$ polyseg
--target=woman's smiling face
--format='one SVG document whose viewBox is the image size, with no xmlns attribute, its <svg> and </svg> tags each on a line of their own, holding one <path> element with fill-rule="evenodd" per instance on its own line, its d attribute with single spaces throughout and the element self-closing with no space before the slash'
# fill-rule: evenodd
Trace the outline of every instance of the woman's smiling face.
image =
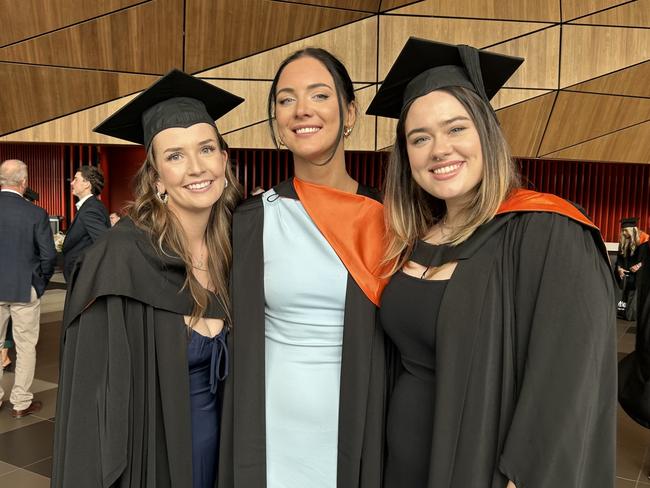
<svg viewBox="0 0 650 488">
<path fill-rule="evenodd" d="M 406 145 L 412 175 L 417 184 L 429 194 L 450 204 L 464 206 L 472 197 L 483 178 L 483 160 L 481 143 L 476 126 L 464 106 L 452 95 L 447 92 L 438 90 L 416 99 L 410 107 L 405 122 Z"/>
<path fill-rule="evenodd" d="M 199 123 L 186 128 L 171 128 L 163 130 L 155 136 L 152 143 L 158 175 L 157 190 L 168 195 L 168 206 L 180 216 L 184 214 L 209 211 L 222 195 L 225 183 L 225 165 L 227 161 L 227 153 L 219 147 L 215 128 L 207 123 Z"/>
<path fill-rule="evenodd" d="M 319 163 L 327 160 L 337 145 L 342 143 L 340 108 L 334 79 L 326 67 L 314 57 L 303 56 L 286 65 L 279 77 L 275 97 L 275 117 L 280 138 L 294 156 L 294 161 L 299 164 L 304 162 Z M 349 104 L 344 115 L 343 122 L 344 126 L 353 126 L 355 114 L 353 104 Z"/>
</svg>

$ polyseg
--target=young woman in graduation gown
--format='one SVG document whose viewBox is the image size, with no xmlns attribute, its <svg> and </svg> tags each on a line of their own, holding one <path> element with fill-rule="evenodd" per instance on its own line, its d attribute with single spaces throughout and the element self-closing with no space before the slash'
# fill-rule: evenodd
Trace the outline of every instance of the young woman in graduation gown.
<svg viewBox="0 0 650 488">
<path fill-rule="evenodd" d="M 269 93 L 269 110 L 273 133 L 293 154 L 295 177 L 241 204 L 233 218 L 233 266 L 232 270 L 233 332 L 231 336 L 232 367 L 225 391 L 220 467 L 220 488 L 304 487 L 317 488 L 379 487 L 381 471 L 384 400 L 384 353 L 382 332 L 375 320 L 378 297 L 384 282 L 378 269 L 383 253 L 383 208 L 373 191 L 355 182 L 345 170 L 344 142 L 354 128 L 357 109 L 352 84 L 346 69 L 333 55 L 321 49 L 307 48 L 292 55 L 280 65 Z"/>
<path fill-rule="evenodd" d="M 615 467 L 615 319 L 613 303 L 613 280 L 602 239 L 593 224 L 572 205 L 556 196 L 518 189 L 518 176 L 489 100 L 523 60 L 476 50 L 412 38 L 408 41 L 369 108 L 369 114 L 398 118 L 396 141 L 387 171 L 385 198 L 389 239 L 387 259 L 395 262 L 392 278 L 382 296 L 381 323 L 401 354 L 400 367 L 388 408 L 385 488 L 410 487 L 447 488 L 613 488 Z"/>
<path fill-rule="evenodd" d="M 625 412 L 639 424 L 650 429 L 650 243 L 645 232 L 641 232 L 640 244 L 637 249 L 638 261 L 639 266 L 636 275 L 637 303 L 637 324 L 635 350 L 622 359 L 619 364 L 619 401 Z"/>
<path fill-rule="evenodd" d="M 229 317 L 228 278 L 231 257 L 230 220 L 240 192 L 228 162 L 225 144 L 213 121 L 240 103 L 242 99 L 175 69 L 94 130 L 145 145 L 147 157 L 135 177 L 135 198 L 128 216 L 94 245 L 76 263 L 68 291 L 64 313 L 59 391 L 56 417 L 52 487 L 148 487 L 211 488 L 215 487 L 219 439 L 220 382 L 227 373 L 226 326 Z"/>
</svg>

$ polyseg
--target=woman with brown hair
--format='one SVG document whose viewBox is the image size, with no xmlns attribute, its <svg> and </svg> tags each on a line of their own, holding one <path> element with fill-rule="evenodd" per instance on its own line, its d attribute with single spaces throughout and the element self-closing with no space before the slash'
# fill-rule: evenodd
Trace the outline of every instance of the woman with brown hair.
<svg viewBox="0 0 650 488">
<path fill-rule="evenodd" d="M 344 143 L 355 127 L 357 107 L 352 83 L 344 65 L 329 52 L 314 47 L 295 52 L 280 64 L 269 92 L 269 120 L 274 138 L 292 152 L 295 177 L 241 204 L 233 219 L 233 294 L 232 373 L 225 390 L 219 486 L 223 488 L 303 487 L 318 488 L 377 488 L 380 484 L 383 451 L 384 377 L 384 337 L 375 319 L 379 295 L 384 284 L 379 267 L 383 252 L 383 208 L 375 192 L 354 180 L 346 170 Z"/>
<path fill-rule="evenodd" d="M 388 410 L 385 487 L 482 488 L 613 487 L 615 459 L 615 328 L 612 278 L 603 242 L 595 226 L 570 203 L 551 195 L 519 189 L 518 173 L 489 101 L 523 60 L 479 50 L 410 38 L 369 107 L 368 114 L 398 118 L 396 139 L 386 175 L 385 201 L 389 243 L 385 260 L 392 265 L 392 278 L 382 296 L 381 323 L 401 354 Z"/>
<path fill-rule="evenodd" d="M 147 157 L 135 177 L 135 200 L 120 224 L 90 248 L 76 263 L 69 286 L 64 315 L 59 394 L 57 406 L 52 487 L 140 486 L 212 488 L 216 481 L 219 429 L 219 384 L 227 374 L 226 332 L 230 323 L 228 278 L 231 260 L 230 227 L 231 215 L 242 193 L 229 165 L 226 145 L 213 122 L 239 104 L 242 99 L 175 69 L 94 129 L 98 132 L 145 145 Z"/>
</svg>

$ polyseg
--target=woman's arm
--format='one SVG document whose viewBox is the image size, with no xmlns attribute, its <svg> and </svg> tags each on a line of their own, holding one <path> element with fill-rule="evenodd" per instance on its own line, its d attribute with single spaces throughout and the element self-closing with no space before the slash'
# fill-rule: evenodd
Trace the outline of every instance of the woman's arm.
<svg viewBox="0 0 650 488">
<path fill-rule="evenodd" d="M 511 481 L 509 481 L 507 487 L 505 488 L 516 488 L 516 485 Z"/>
</svg>

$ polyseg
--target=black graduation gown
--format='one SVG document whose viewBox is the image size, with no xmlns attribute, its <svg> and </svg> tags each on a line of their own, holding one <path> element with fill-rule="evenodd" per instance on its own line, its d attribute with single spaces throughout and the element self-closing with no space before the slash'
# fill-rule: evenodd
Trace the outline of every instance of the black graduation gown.
<svg viewBox="0 0 650 488">
<path fill-rule="evenodd" d="M 60 374 L 55 429 L 52 487 L 152 487 L 192 488 L 192 447 L 187 347 L 188 335 L 181 316 L 192 314 L 192 300 L 187 290 L 180 291 L 185 279 L 185 267 L 180 259 L 159 254 L 145 233 L 126 217 L 81 256 L 75 265 L 66 300 L 63 323 Z M 206 313 L 207 317 L 223 317 L 222 309 L 215 298 Z"/>
<path fill-rule="evenodd" d="M 220 451 L 219 488 L 262 488 L 266 486 L 265 387 L 265 304 L 263 272 L 263 237 L 264 211 L 261 197 L 254 197 L 241 204 L 233 217 L 233 247 L 234 251 L 232 274 L 233 327 L 229 340 L 231 364 L 225 386 Z M 340 393 L 337 480 L 337 488 L 376 488 L 380 486 L 383 452 L 383 438 L 386 392 L 385 377 L 384 336 L 376 320 L 376 307 L 364 294 L 352 278 L 348 275 L 344 320 Z M 282 197 L 298 198 L 290 179 L 273 188 Z M 359 193 L 376 199 L 369 189 L 360 186 Z"/>
<path fill-rule="evenodd" d="M 505 488 L 509 478 L 520 488 L 613 488 L 615 475 L 616 365 L 614 281 L 599 233 L 561 215 L 542 212 L 502 214 L 478 229 L 468 241 L 456 247 L 434 246 L 428 259 L 434 266 L 457 259 L 458 264 L 444 294 L 437 320 L 435 410 L 428 488 Z"/>
<path fill-rule="evenodd" d="M 619 401 L 625 412 L 641 425 L 650 428 L 650 243 L 644 243 L 639 248 L 640 261 L 643 263 L 638 272 L 637 291 L 637 325 L 635 350 L 620 361 L 619 366 Z"/>
</svg>

